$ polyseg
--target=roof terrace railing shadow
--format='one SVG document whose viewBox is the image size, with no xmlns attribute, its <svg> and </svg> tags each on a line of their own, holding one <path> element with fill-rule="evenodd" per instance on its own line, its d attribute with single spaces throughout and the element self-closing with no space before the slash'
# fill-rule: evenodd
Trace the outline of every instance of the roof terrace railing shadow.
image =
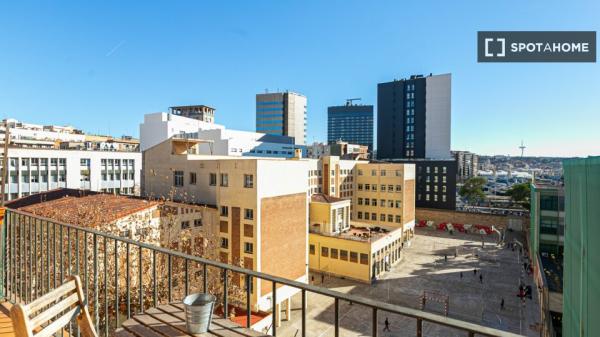
<svg viewBox="0 0 600 337">
<path fill-rule="evenodd" d="M 314 293 L 331 298 L 334 302 L 334 316 L 331 324 L 337 337 L 340 333 L 340 302 L 350 302 L 361 305 L 370 312 L 373 337 L 378 335 L 377 317 L 383 313 L 397 314 L 414 320 L 416 336 L 423 336 L 423 322 L 449 327 L 463 332 L 468 336 L 490 336 L 515 337 L 519 335 L 427 312 L 344 293 L 267 274 L 220 262 L 214 261 L 86 228 L 63 223 L 15 210 L 7 210 L 3 228 L 2 285 L 1 289 L 6 299 L 12 302 L 30 302 L 60 285 L 67 275 L 75 274 L 81 277 L 90 312 L 98 334 L 106 337 L 113 334 L 123 321 L 152 307 L 181 300 L 186 294 L 197 291 L 206 291 L 209 274 L 217 275 L 223 287 L 218 299 L 224 317 L 228 317 L 232 273 L 243 276 L 245 298 L 246 326 L 251 327 L 251 280 L 255 278 L 271 283 L 274 290 L 283 285 L 299 289 L 302 297 L 301 312 L 301 335 L 306 337 L 307 293 Z M 277 302 L 277 291 L 272 294 L 273 315 L 281 314 L 275 309 Z M 70 324 L 68 330 L 69 334 L 80 336 L 75 324 Z M 274 336 L 278 335 L 276 323 L 270 332 Z M 278 319 L 272 316 L 272 323 Z"/>
</svg>

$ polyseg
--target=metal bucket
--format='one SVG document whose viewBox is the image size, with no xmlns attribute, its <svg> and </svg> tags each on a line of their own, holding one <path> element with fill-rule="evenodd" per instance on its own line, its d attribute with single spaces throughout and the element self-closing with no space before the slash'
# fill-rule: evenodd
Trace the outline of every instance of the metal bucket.
<svg viewBox="0 0 600 337">
<path fill-rule="evenodd" d="M 202 293 L 197 293 L 195 294 L 191 294 L 184 298 L 183 302 L 185 310 L 186 324 L 187 331 L 191 334 L 199 334 L 207 332 L 211 323 L 214 306 L 216 299 L 214 295 Z"/>
</svg>

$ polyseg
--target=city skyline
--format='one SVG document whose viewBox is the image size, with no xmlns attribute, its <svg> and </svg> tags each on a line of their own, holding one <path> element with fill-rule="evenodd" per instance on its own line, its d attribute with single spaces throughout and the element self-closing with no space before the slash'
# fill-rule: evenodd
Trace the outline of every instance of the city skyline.
<svg viewBox="0 0 600 337">
<path fill-rule="evenodd" d="M 0 33 L 4 51 L 0 56 L 0 116 L 41 124 L 69 124 L 93 133 L 138 135 L 138 127 L 146 113 L 165 111 L 172 105 L 205 104 L 216 108 L 215 121 L 229 128 L 254 131 L 255 95 L 265 91 L 294 90 L 308 97 L 308 143 L 327 140 L 327 107 L 350 97 L 363 97 L 363 103 L 376 105 L 377 84 L 417 74 L 452 73 L 452 150 L 466 150 L 485 155 L 520 155 L 521 139 L 526 144 L 525 156 L 584 156 L 600 154 L 600 137 L 594 127 L 600 122 L 597 112 L 600 99 L 595 93 L 600 89 L 600 70 L 597 64 L 481 64 L 476 62 L 476 34 L 478 30 L 599 30 L 595 14 L 600 9 L 598 3 L 583 1 L 565 7 L 559 2 L 536 4 L 510 2 L 499 4 L 428 4 L 426 8 L 388 2 L 374 5 L 356 3 L 340 4 L 237 4 L 239 11 L 229 12 L 225 6 L 181 3 L 164 8 L 156 6 L 74 5 L 60 7 L 3 4 L 0 19 L 6 26 Z M 182 21 L 172 26 L 159 23 L 187 12 L 203 13 L 203 25 Z M 277 40 L 288 35 L 299 37 L 287 49 L 260 42 Z M 301 13 L 296 17 L 284 19 L 273 14 L 283 10 Z M 19 20 L 20 14 L 28 12 L 29 21 Z M 182 44 L 191 45 L 189 52 L 179 49 Z M 348 47 L 355 44 L 361 46 L 348 52 Z M 208 45 L 210 53 L 202 52 Z"/>
</svg>

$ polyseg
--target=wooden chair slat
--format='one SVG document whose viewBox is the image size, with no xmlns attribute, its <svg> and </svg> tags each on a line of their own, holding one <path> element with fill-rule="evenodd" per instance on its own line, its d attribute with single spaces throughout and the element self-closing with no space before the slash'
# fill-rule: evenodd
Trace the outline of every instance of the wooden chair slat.
<svg viewBox="0 0 600 337">
<path fill-rule="evenodd" d="M 59 318 L 47 326 L 39 332 L 32 336 L 39 337 L 49 337 L 55 333 L 60 330 L 74 318 L 78 315 L 80 311 L 80 307 L 75 307 Z"/>
<path fill-rule="evenodd" d="M 59 287 L 53 290 L 27 305 L 25 305 L 25 311 L 31 314 L 36 312 L 42 309 L 46 306 L 55 301 L 69 292 L 76 289 L 76 284 L 75 280 L 70 280 Z"/>
<path fill-rule="evenodd" d="M 73 318 L 77 318 L 77 324 L 81 333 L 82 337 L 98 337 L 93 325 L 89 312 L 85 303 L 85 297 L 83 293 L 81 282 L 78 276 L 69 276 L 64 284 L 41 297 L 28 305 L 16 304 L 12 307 L 10 313 L 13 324 L 15 328 L 15 337 L 49 337 L 65 327 Z M 47 321 L 50 324 L 40 329 Z M 38 314 L 34 317 L 30 318 L 33 314 Z M 54 317 L 61 315 L 58 319 Z"/>
<path fill-rule="evenodd" d="M 31 328 L 35 329 L 37 327 L 48 321 L 54 317 L 59 315 L 62 312 L 71 307 L 79 301 L 79 295 L 75 292 L 69 296 L 47 310 L 42 312 L 37 316 L 31 319 Z"/>
</svg>

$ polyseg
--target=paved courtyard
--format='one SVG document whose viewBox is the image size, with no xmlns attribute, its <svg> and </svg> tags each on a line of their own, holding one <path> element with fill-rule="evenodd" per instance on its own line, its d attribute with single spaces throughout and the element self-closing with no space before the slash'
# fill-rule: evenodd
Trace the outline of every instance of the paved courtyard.
<svg viewBox="0 0 600 337">
<path fill-rule="evenodd" d="M 523 270 L 523 261 L 517 248 L 516 251 L 495 245 L 496 235 L 486 236 L 483 249 L 481 236 L 458 233 L 451 235 L 445 232 L 419 228 L 410 248 L 404 249 L 402 260 L 373 285 L 327 276 L 321 285 L 321 274 L 315 274 L 314 283 L 342 292 L 418 309 L 423 291 L 434 291 L 449 295 L 449 317 L 455 318 L 528 336 L 540 336 L 535 327 L 539 320 L 539 307 L 535 284 Z M 333 323 L 334 317 L 333 300 L 316 294 L 308 294 L 307 336 L 334 336 Z M 340 308 L 341 336 L 371 336 L 371 310 L 362 306 L 342 302 Z M 382 312 L 379 317 L 379 336 L 416 336 L 416 320 Z M 300 295 L 292 300 L 292 320 L 283 321 L 277 336 L 301 336 Z M 433 324 L 423 323 L 424 336 L 462 336 L 466 334 Z M 533 299 L 522 302 L 517 296 L 520 278 L 534 289 Z M 425 311 L 443 314 L 444 308 L 443 303 L 427 302 Z M 386 316 L 390 322 L 391 332 L 383 331 Z M 503 297 L 506 302 L 503 310 L 500 305 Z M 512 240 L 511 233 L 507 237 Z M 477 274 L 472 273 L 477 268 Z"/>
</svg>

